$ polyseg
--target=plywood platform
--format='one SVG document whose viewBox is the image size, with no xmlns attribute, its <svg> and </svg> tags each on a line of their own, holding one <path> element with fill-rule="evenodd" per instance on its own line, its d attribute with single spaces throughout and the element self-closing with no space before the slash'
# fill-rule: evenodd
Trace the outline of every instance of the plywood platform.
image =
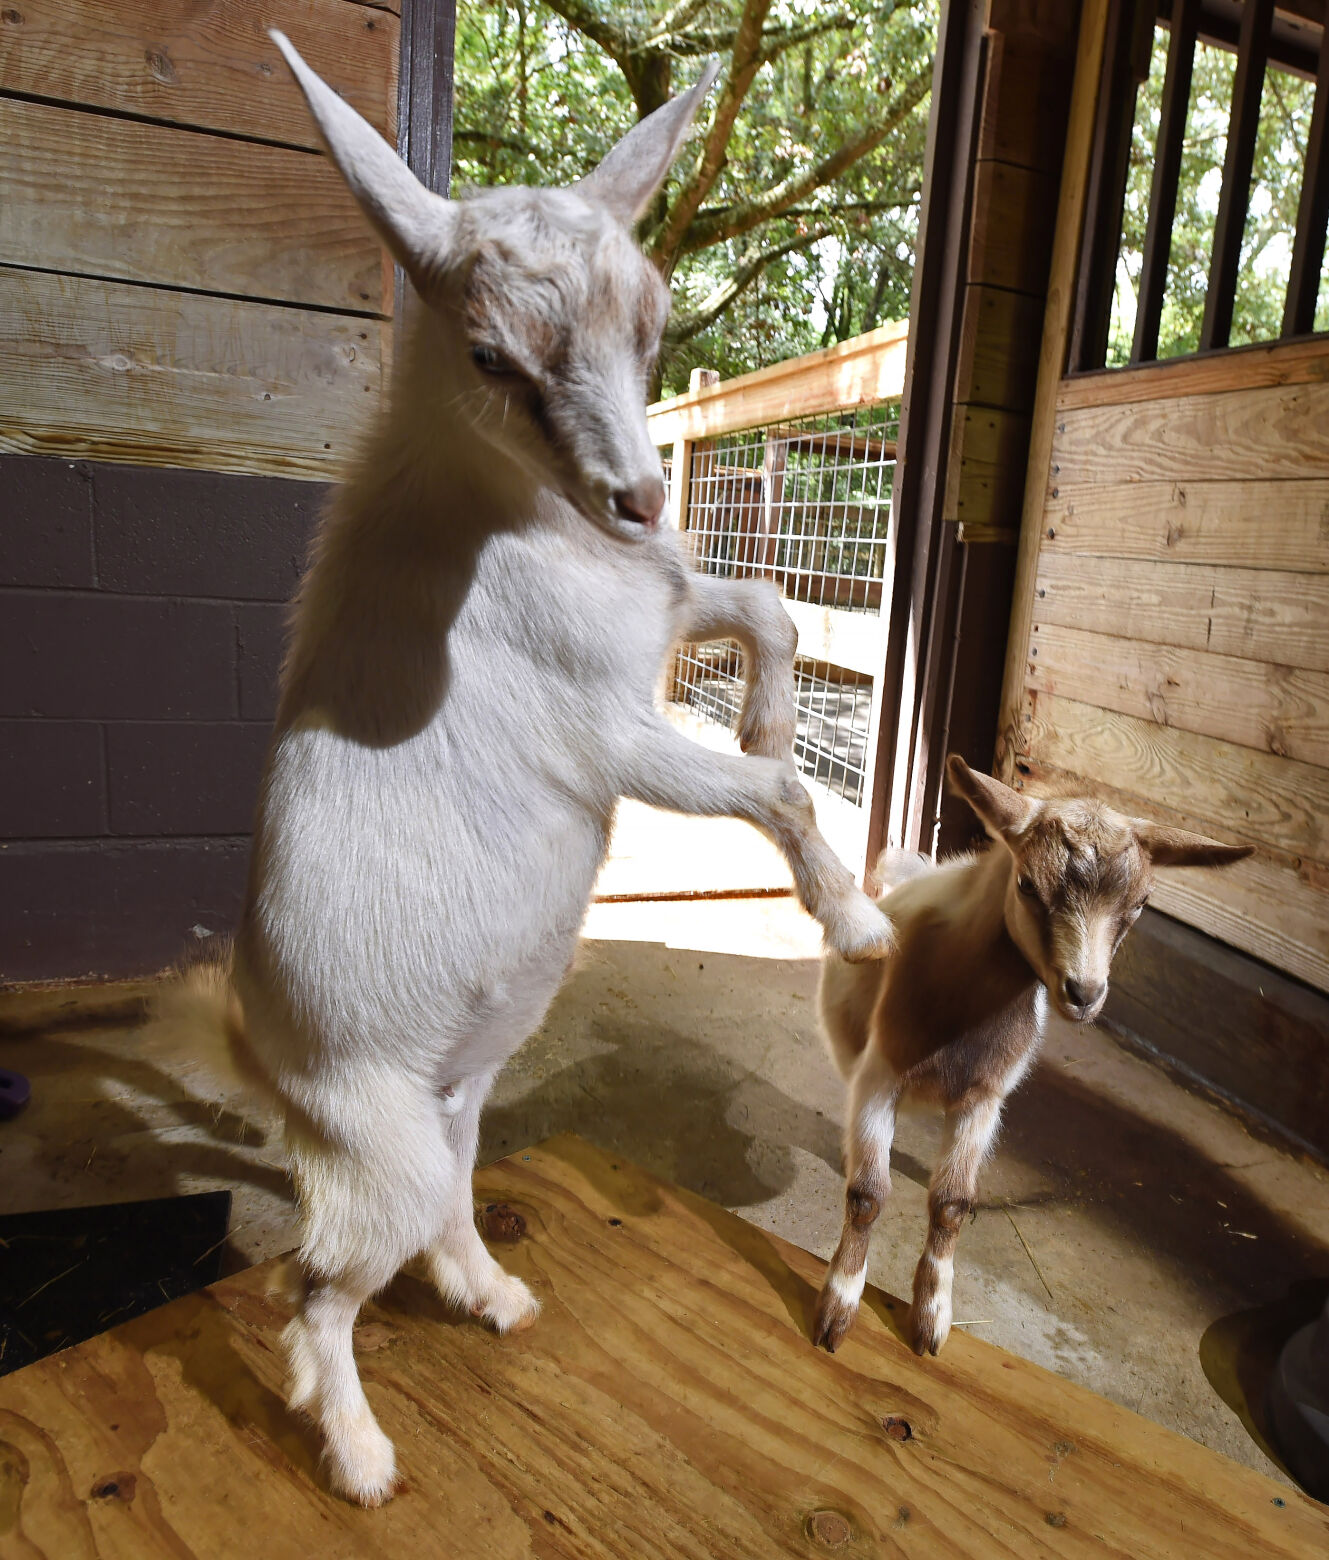
<svg viewBox="0 0 1329 1560">
<path fill-rule="evenodd" d="M 898 1337 L 902 1306 L 869 1288 L 859 1325 L 835 1358 L 811 1350 L 806 1327 L 822 1264 L 802 1251 L 569 1136 L 493 1165 L 477 1179 L 505 1264 L 536 1286 L 546 1309 L 536 1329 L 504 1341 L 446 1312 L 425 1283 L 406 1275 L 362 1317 L 357 1344 L 369 1397 L 398 1450 L 406 1488 L 386 1509 L 362 1513 L 326 1495 L 317 1478 L 314 1437 L 283 1409 L 278 1336 L 288 1310 L 268 1294 L 272 1265 L 255 1269 L 0 1381 L 0 1555 L 32 1557 L 406 1557 L 650 1557 L 998 1557 L 1106 1555 L 1210 1560 L 1321 1556 L 1329 1551 L 1329 1510 L 1008 1354 L 956 1333 L 939 1360 L 917 1361 Z"/>
</svg>

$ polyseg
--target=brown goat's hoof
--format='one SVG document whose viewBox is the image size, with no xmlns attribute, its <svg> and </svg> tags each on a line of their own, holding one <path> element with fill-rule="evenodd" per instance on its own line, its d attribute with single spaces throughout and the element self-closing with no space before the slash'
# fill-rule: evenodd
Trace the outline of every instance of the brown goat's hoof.
<svg viewBox="0 0 1329 1560">
<path fill-rule="evenodd" d="M 834 1353 L 852 1326 L 856 1315 L 856 1308 L 849 1306 L 828 1287 L 822 1290 L 819 1296 L 812 1334 L 814 1346 L 823 1348 L 829 1353 Z"/>
</svg>

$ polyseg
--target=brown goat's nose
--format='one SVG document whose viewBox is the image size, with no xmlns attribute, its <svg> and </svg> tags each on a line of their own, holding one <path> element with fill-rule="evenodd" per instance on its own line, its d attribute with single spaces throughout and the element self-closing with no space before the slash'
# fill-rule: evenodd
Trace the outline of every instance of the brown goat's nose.
<svg viewBox="0 0 1329 1560">
<path fill-rule="evenodd" d="M 1067 1000 L 1073 1007 L 1084 1008 L 1092 1006 L 1101 998 L 1106 988 L 1106 982 L 1084 984 L 1068 976 L 1062 985 Z"/>
<path fill-rule="evenodd" d="M 666 496 L 663 481 L 657 475 L 639 481 L 631 487 L 618 491 L 614 496 L 615 504 L 623 517 L 648 526 L 657 521 L 664 506 Z"/>
</svg>

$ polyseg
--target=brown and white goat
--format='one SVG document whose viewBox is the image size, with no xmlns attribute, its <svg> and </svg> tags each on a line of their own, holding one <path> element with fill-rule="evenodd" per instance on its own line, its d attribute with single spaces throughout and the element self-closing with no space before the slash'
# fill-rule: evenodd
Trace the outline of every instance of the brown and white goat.
<svg viewBox="0 0 1329 1560">
<path fill-rule="evenodd" d="M 971 806 L 995 842 L 988 850 L 934 866 L 921 856 L 894 851 L 883 858 L 878 877 L 894 884 L 879 903 L 896 928 L 897 949 L 882 961 L 856 967 L 828 954 L 821 969 L 820 1011 L 832 1057 L 850 1086 L 845 1130 L 846 1210 L 842 1236 L 828 1269 L 816 1311 L 813 1342 L 833 1352 L 853 1323 L 864 1285 L 870 1234 L 890 1188 L 889 1161 L 897 1110 L 906 1103 L 936 1104 L 945 1114 L 944 1150 L 930 1180 L 928 1234 L 915 1274 L 909 1332 L 915 1352 L 937 1354 L 949 1334 L 954 1251 L 960 1227 L 975 1203 L 978 1171 L 993 1146 L 1004 1102 L 1030 1068 L 1042 1039 L 1048 996 L 1065 1019 L 1091 1021 L 1103 1008 L 1112 958 L 1149 897 L 1154 867 L 1225 865 L 1250 854 L 1250 847 L 1224 845 L 1191 833 L 1120 815 L 1094 799 L 1030 799 L 952 756 L 948 762 L 949 783 Z"/>
</svg>

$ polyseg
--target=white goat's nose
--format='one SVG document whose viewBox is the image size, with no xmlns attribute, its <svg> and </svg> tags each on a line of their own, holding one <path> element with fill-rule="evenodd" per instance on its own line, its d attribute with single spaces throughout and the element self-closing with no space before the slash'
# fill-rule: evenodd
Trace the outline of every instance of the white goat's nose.
<svg viewBox="0 0 1329 1560">
<path fill-rule="evenodd" d="M 623 517 L 649 526 L 657 521 L 664 506 L 666 494 L 662 479 L 656 475 L 640 480 L 630 487 L 620 490 L 614 494 L 614 502 Z"/>
</svg>

